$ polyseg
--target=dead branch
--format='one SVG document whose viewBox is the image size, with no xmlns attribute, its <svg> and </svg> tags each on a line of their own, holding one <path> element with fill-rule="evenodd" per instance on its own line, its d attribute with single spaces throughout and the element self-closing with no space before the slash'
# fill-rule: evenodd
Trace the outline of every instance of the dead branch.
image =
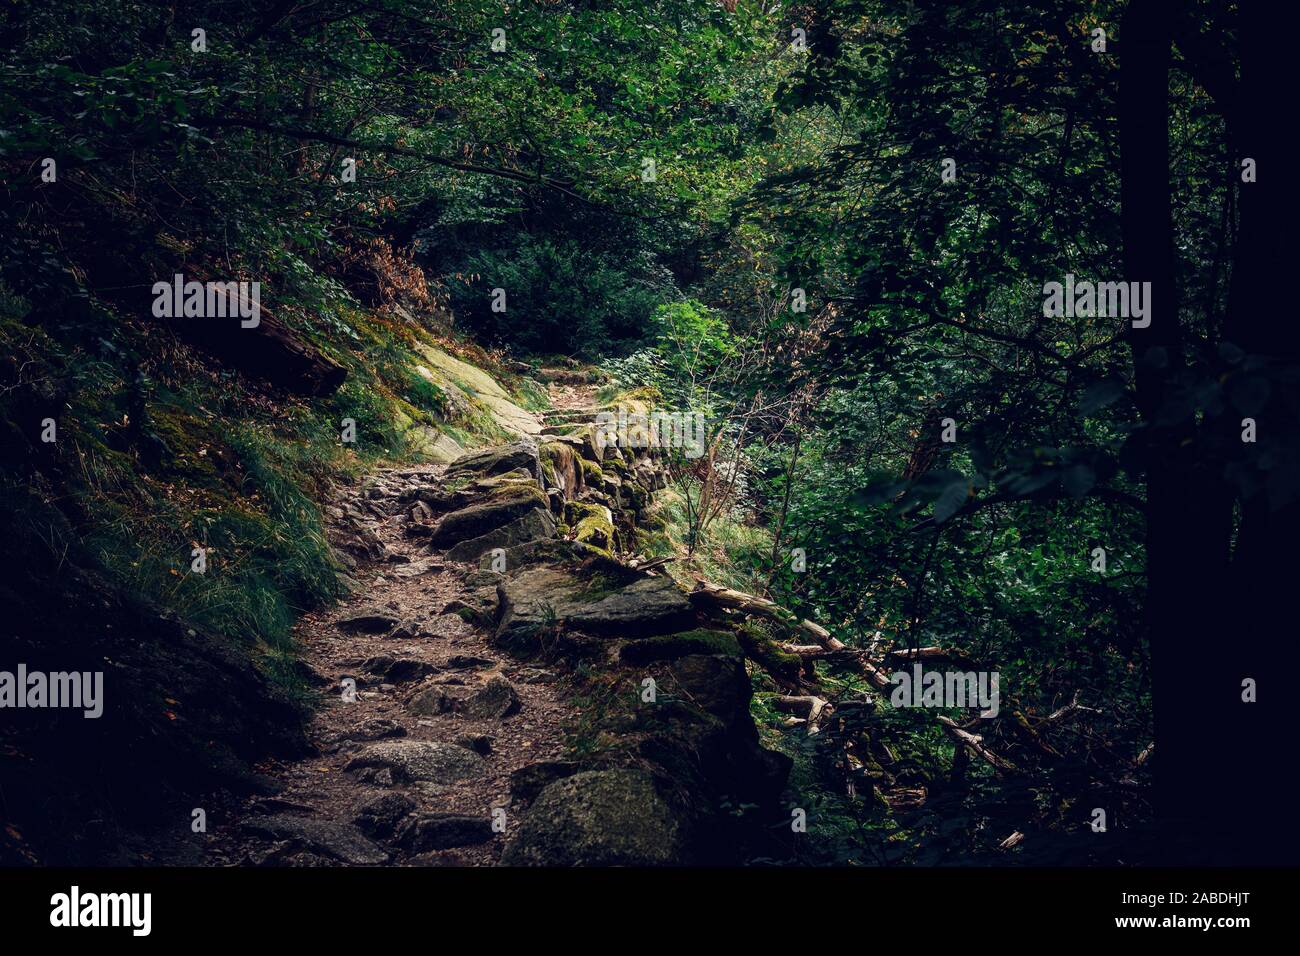
<svg viewBox="0 0 1300 956">
<path fill-rule="evenodd" d="M 944 728 L 946 733 L 953 739 L 970 750 L 991 766 L 1000 774 L 1016 774 L 1020 773 L 1017 767 L 1009 761 L 992 752 L 983 743 L 982 737 L 963 730 L 950 718 L 944 715 L 937 715 L 936 719 Z"/>
<path fill-rule="evenodd" d="M 800 632 L 825 649 L 834 651 L 845 650 L 846 646 L 831 635 L 829 631 L 812 621 L 798 619 L 793 613 L 769 600 L 699 579 L 690 597 L 695 603 L 735 610 L 772 620 L 790 629 Z"/>
<path fill-rule="evenodd" d="M 772 706 L 777 710 L 786 713 L 791 713 L 804 718 L 807 722 L 809 735 L 816 734 L 820 729 L 820 721 L 830 713 L 832 709 L 830 703 L 825 699 L 810 695 L 802 696 L 781 695 L 771 699 Z"/>
</svg>

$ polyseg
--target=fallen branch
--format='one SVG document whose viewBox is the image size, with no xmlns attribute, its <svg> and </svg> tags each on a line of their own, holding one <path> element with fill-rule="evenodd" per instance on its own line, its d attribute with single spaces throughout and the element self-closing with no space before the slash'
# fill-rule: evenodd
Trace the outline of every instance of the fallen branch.
<svg viewBox="0 0 1300 956">
<path fill-rule="evenodd" d="M 830 652 L 820 645 L 815 644 L 805 645 L 778 642 L 778 647 L 784 652 L 805 659 L 824 659 L 837 652 Z"/>
<path fill-rule="evenodd" d="M 846 645 L 835 638 L 823 627 L 807 619 L 800 620 L 791 612 L 770 600 L 704 581 L 699 579 L 689 597 L 696 603 L 735 610 L 772 620 L 791 630 L 801 632 L 818 645 L 828 650 L 837 651 L 846 649 Z"/>
<path fill-rule="evenodd" d="M 639 571 L 646 572 L 660 568 L 677 559 L 672 556 L 658 558 L 643 564 L 630 564 L 629 566 Z"/>
<path fill-rule="evenodd" d="M 872 687 L 883 693 L 893 687 L 893 681 L 884 669 L 868 660 L 863 652 L 850 649 L 824 628 L 811 621 L 797 619 L 795 615 L 770 600 L 698 579 L 690 597 L 695 603 L 735 610 L 773 620 L 792 630 L 810 637 L 815 644 L 781 644 L 781 648 L 803 659 L 834 659 L 854 665 Z M 1019 769 L 1009 761 L 988 749 L 979 735 L 972 734 L 958 726 L 952 719 L 938 714 L 936 718 L 948 736 L 1003 774 L 1020 774 Z M 822 699 L 813 697 L 783 697 L 775 699 L 778 709 L 812 706 L 803 702 Z M 1043 752 L 1055 755 L 1054 751 L 1029 728 L 1023 714 L 1016 720 Z M 816 733 L 815 720 L 809 717 L 810 733 Z M 938 648 L 920 649 L 932 653 L 942 650 Z"/>
<path fill-rule="evenodd" d="M 1020 773 L 1019 769 L 1012 763 L 989 750 L 983 743 L 982 737 L 963 730 L 949 717 L 937 714 L 936 719 L 944 728 L 946 733 L 953 739 L 964 746 L 991 766 L 998 772 L 1004 774 L 1016 774 Z"/>
<path fill-rule="evenodd" d="M 953 663 L 966 668 L 976 668 L 975 663 L 961 652 L 951 649 L 938 646 L 927 646 L 918 648 L 890 650 L 886 655 L 886 660 L 890 665 L 908 663 L 920 661 L 944 661 Z"/>
<path fill-rule="evenodd" d="M 825 699 L 810 695 L 802 696 L 781 695 L 770 699 L 773 707 L 777 710 L 786 713 L 791 713 L 804 718 L 807 722 L 809 735 L 816 734 L 820 729 L 820 722 L 823 717 L 828 716 L 831 708 L 830 703 Z"/>
<path fill-rule="evenodd" d="M 1051 714 L 1042 719 L 1041 723 L 1053 722 L 1070 715 L 1076 712 L 1085 711 L 1096 713 L 1101 713 L 1098 709 L 1085 706 L 1079 703 L 1077 690 L 1071 702 L 1059 708 Z"/>
</svg>

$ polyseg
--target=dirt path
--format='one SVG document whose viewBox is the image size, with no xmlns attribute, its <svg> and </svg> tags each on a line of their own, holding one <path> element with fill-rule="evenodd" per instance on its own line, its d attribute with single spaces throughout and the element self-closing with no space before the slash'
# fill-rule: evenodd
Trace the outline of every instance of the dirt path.
<svg viewBox="0 0 1300 956">
<path fill-rule="evenodd" d="M 282 788 L 277 794 L 218 809 L 210 826 L 206 858 L 213 865 L 321 865 L 382 862 L 442 865 L 492 865 L 501 854 L 511 801 L 510 773 L 539 762 L 564 757 L 564 726 L 579 715 L 558 674 L 511 659 L 488 645 L 488 634 L 455 614 L 453 603 L 467 596 L 462 580 L 469 566 L 450 563 L 430 550 L 422 537 L 412 537 L 414 488 L 440 484 L 443 467 L 421 466 L 381 470 L 356 486 L 341 487 L 326 508 L 331 538 L 357 565 L 350 569 L 354 597 L 302 617 L 295 632 L 305 672 L 321 692 L 321 702 L 307 730 L 316 754 L 296 762 L 275 762 L 257 768 Z M 356 762 L 385 744 L 412 753 L 411 741 L 442 746 L 429 755 L 473 764 L 450 779 L 413 779 L 394 767 L 357 768 Z M 595 385 L 551 385 L 552 399 L 558 409 L 588 408 L 595 400 Z M 411 706 L 421 696 L 427 706 Z"/>
<path fill-rule="evenodd" d="M 549 379 L 548 388 L 549 397 L 554 410 L 563 411 L 594 408 L 599 404 L 597 397 L 599 387 L 589 373 L 557 369 L 543 369 L 542 373 Z"/>
</svg>

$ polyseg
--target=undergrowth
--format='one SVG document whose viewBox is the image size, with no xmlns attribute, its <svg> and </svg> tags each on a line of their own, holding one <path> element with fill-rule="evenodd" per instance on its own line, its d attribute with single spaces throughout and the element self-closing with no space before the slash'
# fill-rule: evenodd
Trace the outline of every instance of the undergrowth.
<svg viewBox="0 0 1300 956">
<path fill-rule="evenodd" d="M 7 518 L 69 529 L 82 554 L 124 591 L 194 624 L 248 645 L 273 680 L 301 694 L 293 665 L 292 627 L 300 614 L 340 594 L 340 569 L 325 534 L 320 504 L 329 485 L 385 464 L 416 460 L 421 452 L 412 432 L 417 427 L 450 435 L 463 445 L 499 438 L 499 427 L 469 415 L 453 420 L 447 396 L 437 383 L 417 373 L 416 343 L 454 348 L 451 336 L 390 316 L 334 302 L 327 323 L 302 321 L 297 329 L 309 342 L 347 367 L 348 379 L 326 400 L 287 397 L 230 371 L 223 371 L 154 329 L 93 308 L 85 320 L 47 329 L 25 324 L 29 304 L 0 287 L 0 346 L 9 358 L 0 391 L 0 418 L 27 424 L 28 443 L 39 440 L 40 421 L 54 417 L 57 439 L 37 446 L 52 456 L 27 482 L 5 488 Z M 356 443 L 342 442 L 342 420 L 356 421 Z M 538 402 L 536 390 L 524 390 L 510 382 L 522 402 Z"/>
</svg>

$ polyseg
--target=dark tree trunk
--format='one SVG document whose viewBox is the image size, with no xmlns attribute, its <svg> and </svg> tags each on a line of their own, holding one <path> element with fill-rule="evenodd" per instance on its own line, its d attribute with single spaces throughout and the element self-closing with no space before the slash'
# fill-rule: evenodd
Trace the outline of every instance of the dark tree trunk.
<svg viewBox="0 0 1300 956">
<path fill-rule="evenodd" d="M 1144 424 L 1147 507 L 1148 626 L 1151 644 L 1156 745 L 1156 798 L 1165 850 L 1179 857 L 1191 843 L 1221 842 L 1209 833 L 1221 820 L 1210 806 L 1227 797 L 1209 797 L 1210 790 L 1222 790 L 1226 736 L 1220 714 L 1230 703 L 1210 673 L 1221 642 L 1215 618 L 1226 573 L 1231 527 L 1231 503 L 1194 459 L 1194 422 L 1190 415 L 1169 415 L 1178 381 L 1187 370 L 1175 272 L 1169 157 L 1168 73 L 1171 59 L 1172 0 L 1132 0 L 1122 22 L 1119 105 L 1124 266 L 1128 282 L 1151 282 L 1150 327 L 1128 330 L 1136 377 L 1137 400 Z"/>
<path fill-rule="evenodd" d="M 1226 455 L 1240 445 L 1240 424 L 1231 414 L 1199 424 L 1183 397 L 1193 337 L 1180 328 L 1171 207 L 1168 90 L 1174 0 L 1132 0 L 1122 23 L 1119 103 L 1124 261 L 1128 281 L 1152 281 L 1151 326 L 1129 332 L 1136 373 L 1137 400 L 1144 424 L 1147 489 L 1148 623 L 1151 645 L 1156 736 L 1156 798 L 1164 858 L 1170 861 L 1231 863 L 1294 860 L 1295 817 L 1286 808 L 1294 796 L 1283 706 L 1295 663 L 1295 636 L 1284 638 L 1269 621 L 1291 578 L 1264 559 L 1270 548 L 1297 542 L 1295 509 L 1270 509 L 1262 500 L 1244 502 L 1233 567 L 1234 491 L 1225 478 Z M 1269 218 L 1283 208 L 1279 198 L 1258 191 L 1259 183 L 1243 186 L 1241 234 L 1235 257 L 1228 332 L 1250 351 L 1294 356 L 1294 322 L 1280 337 L 1267 330 L 1269 287 L 1283 261 L 1271 242 Z M 1273 78 L 1248 79 L 1239 99 L 1259 115 L 1232 122 L 1251 143 L 1261 167 L 1276 141 L 1267 112 L 1277 92 L 1267 93 Z M 1262 38 L 1252 42 L 1247 28 L 1242 57 L 1265 75 L 1283 62 L 1280 49 L 1264 54 Z M 1260 683 L 1260 703 L 1244 703 L 1242 681 L 1249 677 Z M 1285 189 L 1285 158 L 1272 159 L 1276 190 Z"/>
<path fill-rule="evenodd" d="M 1266 368 L 1271 390 L 1267 403 L 1254 416 L 1259 435 L 1256 444 L 1241 444 L 1241 412 L 1226 415 L 1225 428 L 1239 458 L 1262 479 L 1260 490 L 1242 496 L 1227 608 L 1232 617 L 1224 621 L 1224 686 L 1214 692 L 1232 696 L 1232 776 L 1249 795 L 1241 807 L 1244 835 L 1268 862 L 1300 862 L 1300 827 L 1295 814 L 1297 775 L 1289 730 L 1295 715 L 1291 695 L 1300 667 L 1300 641 L 1295 613 L 1296 549 L 1300 542 L 1300 370 L 1300 328 L 1280 284 L 1295 271 L 1295 235 L 1297 202 L 1287 141 L 1293 136 L 1284 108 L 1292 96 L 1297 15 L 1293 5 L 1246 2 L 1240 12 L 1241 81 L 1231 121 L 1236 154 L 1233 159 L 1239 202 L 1239 223 L 1224 336 Z M 1241 704 L 1241 681 L 1247 677 L 1258 682 L 1258 702 Z M 1257 180 L 1252 183 L 1241 182 L 1240 163 L 1246 157 L 1256 160 Z"/>
</svg>

